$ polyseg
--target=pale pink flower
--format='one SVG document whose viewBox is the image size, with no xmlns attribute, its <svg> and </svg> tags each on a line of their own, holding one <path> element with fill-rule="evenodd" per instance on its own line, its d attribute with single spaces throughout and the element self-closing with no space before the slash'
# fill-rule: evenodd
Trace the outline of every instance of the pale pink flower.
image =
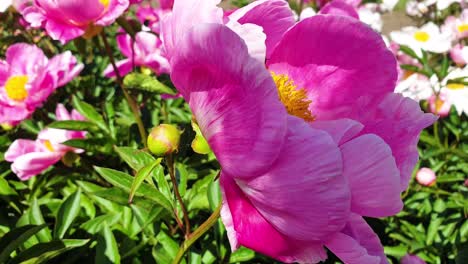
<svg viewBox="0 0 468 264">
<path fill-rule="evenodd" d="M 436 181 L 436 176 L 435 172 L 432 169 L 424 167 L 420 169 L 419 169 L 417 173 L 416 174 L 416 181 L 420 184 L 424 186 L 432 186 Z"/>
<path fill-rule="evenodd" d="M 59 161 L 67 152 L 71 151 L 76 153 L 80 153 L 84 150 L 74 148 L 61 144 L 67 140 L 85 138 L 86 132 L 82 131 L 73 131 L 58 129 L 46 128 L 39 133 L 36 140 L 18 139 L 13 142 L 5 154 L 5 161 L 13 162 L 11 166 L 12 171 L 22 180 L 27 180 L 32 177 L 41 173 L 48 168 Z M 56 120 L 85 120 L 75 109 L 70 114 L 63 105 L 59 104 L 56 109 Z"/>
</svg>

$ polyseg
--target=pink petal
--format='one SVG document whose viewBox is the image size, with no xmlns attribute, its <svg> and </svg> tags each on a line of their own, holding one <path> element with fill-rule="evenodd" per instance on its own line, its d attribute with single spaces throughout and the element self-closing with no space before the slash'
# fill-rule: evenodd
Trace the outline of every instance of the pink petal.
<svg viewBox="0 0 468 264">
<path fill-rule="evenodd" d="M 55 112 L 57 121 L 58 120 L 70 120 L 71 118 L 70 114 L 63 104 L 58 104 L 56 108 L 56 112 Z"/>
<path fill-rule="evenodd" d="M 229 15 L 229 18 L 242 24 L 248 23 L 257 25 L 262 27 L 266 35 L 266 40 L 267 58 L 270 56 L 274 48 L 281 39 L 283 35 L 295 22 L 294 15 L 287 2 L 283 0 L 258 0 L 242 8 L 236 10 L 236 11 Z"/>
<path fill-rule="evenodd" d="M 348 16 L 357 19 L 359 19 L 359 15 L 354 7 L 342 1 L 340 1 L 334 0 L 336 1 L 332 1 L 327 4 L 322 8 L 320 10 L 319 14 L 324 14 L 342 16 Z"/>
<path fill-rule="evenodd" d="M 363 125 L 356 121 L 351 119 L 343 118 L 345 119 L 340 119 L 325 121 L 315 121 L 309 124 L 314 128 L 326 131 L 332 137 L 334 141 L 337 145 L 341 145 L 348 141 L 357 136 L 359 132 L 363 129 Z"/>
<path fill-rule="evenodd" d="M 247 46 L 250 55 L 259 61 L 263 63 L 265 62 L 266 50 L 265 42 L 266 36 L 263 32 L 262 27 L 252 24 L 240 24 L 235 21 L 230 21 L 227 25 L 230 29 L 237 33 L 245 42 Z"/>
<path fill-rule="evenodd" d="M 60 160 L 63 154 L 55 152 L 30 152 L 16 158 L 11 166 L 12 171 L 22 180 L 27 180 L 33 176 L 39 174 L 49 167 L 51 166 Z"/>
<path fill-rule="evenodd" d="M 346 223 L 350 208 L 350 198 L 349 188 L 342 173 L 342 161 L 339 149 L 330 136 L 324 131 L 313 129 L 301 119 L 290 116 L 288 120 L 288 133 L 279 156 L 266 173 L 247 179 L 235 179 L 238 185 L 259 212 L 279 231 L 289 237 L 300 240 L 311 240 L 320 241 L 325 239 L 330 235 L 342 229 Z M 242 164 L 248 163 L 247 159 Z"/>
<path fill-rule="evenodd" d="M 24 139 L 17 139 L 11 144 L 6 152 L 4 157 L 6 161 L 13 162 L 15 159 L 24 154 L 37 151 L 38 149 L 36 141 Z"/>
<path fill-rule="evenodd" d="M 222 219 L 227 231 L 229 240 L 233 251 L 242 245 L 269 256 L 284 262 L 290 263 L 299 261 L 309 263 L 316 263 L 327 258 L 327 254 L 319 243 L 315 242 L 297 241 L 286 237 L 277 231 L 254 207 L 249 200 L 243 193 L 231 177 L 222 174 L 220 181 L 223 198 L 223 205 L 221 215 Z"/>
<path fill-rule="evenodd" d="M 109 6 L 102 17 L 98 20 L 96 21 L 96 25 L 107 26 L 111 24 L 120 16 L 126 11 L 129 6 L 129 0 L 111 0 Z"/>
<path fill-rule="evenodd" d="M 224 171 L 237 177 L 243 177 L 260 174 L 268 169 L 278 156 L 286 133 L 286 114 L 284 106 L 280 102 L 271 75 L 265 68 L 263 64 L 252 58 L 248 54 L 247 48 L 239 36 L 225 26 L 217 24 L 202 24 L 191 29 L 177 46 L 177 56 L 172 58 L 172 80 L 178 90 L 188 102 L 204 136 L 208 141 L 219 161 Z"/>
<path fill-rule="evenodd" d="M 378 98 L 384 97 L 385 93 L 393 91 L 397 80 L 396 61 L 393 55 L 386 47 L 380 35 L 364 24 L 353 18 L 341 16 L 318 15 L 299 22 L 285 34 L 273 53 L 269 62 L 269 69 L 278 74 L 287 74 L 299 88 L 307 88 L 309 96 L 312 101 L 311 108 L 312 112 L 319 120 L 334 119 L 333 112 L 345 105 L 352 104 L 360 97 L 364 95 L 372 95 Z"/>
<path fill-rule="evenodd" d="M 81 36 L 84 34 L 87 26 L 78 26 L 67 24 L 61 23 L 54 20 L 47 20 L 45 26 L 47 33 L 52 39 L 60 41 L 62 45 L 65 44 L 71 40 Z"/>
<path fill-rule="evenodd" d="M 344 168 L 343 173 L 348 180 L 351 190 L 351 211 L 362 215 L 374 217 L 382 217 L 394 215 L 402 209 L 403 205 L 400 195 L 400 175 L 390 148 L 382 139 L 375 135 L 371 134 L 367 134 L 356 138 L 340 146 L 342 152 Z"/>
<path fill-rule="evenodd" d="M 376 100 L 371 97 L 364 97 L 356 101 L 355 105 L 343 110 L 343 112 L 340 116 L 354 119 L 362 123 L 364 127 L 362 134 L 372 133 L 378 135 L 389 145 L 391 149 L 400 173 L 400 181 L 401 191 L 405 190 L 411 177 L 412 172 L 418 160 L 417 144 L 419 139 L 420 132 L 425 128 L 435 122 L 436 116 L 422 112 L 418 103 L 409 98 L 405 98 L 398 94 L 389 93 L 381 100 Z"/>
<path fill-rule="evenodd" d="M 10 76 L 9 75 L 9 68 L 8 64 L 4 61 L 0 60 L 0 86 L 3 86 L 4 84 Z"/>
<path fill-rule="evenodd" d="M 120 75 L 120 76 L 124 76 L 130 72 L 131 72 L 133 68 L 132 64 L 131 59 L 123 59 L 125 60 L 117 61 L 116 64 L 117 68 Z M 111 78 L 116 76 L 113 66 L 109 64 L 104 71 L 103 74 L 106 77 Z"/>
<path fill-rule="evenodd" d="M 187 31 L 195 25 L 203 23 L 215 23 L 222 24 L 223 13 L 221 8 L 217 7 L 221 0 L 181 0 L 174 3 L 173 12 L 162 20 L 161 28 L 165 50 L 169 60 L 176 52 L 175 47 L 180 39 L 182 39 Z"/>
<path fill-rule="evenodd" d="M 48 73 L 56 80 L 56 87 L 62 86 L 66 84 L 76 77 L 77 77 L 84 67 L 84 64 L 77 64 L 77 61 L 70 51 L 63 52 L 65 53 L 57 55 L 50 59 L 47 69 Z"/>
<path fill-rule="evenodd" d="M 351 214 L 350 219 L 342 233 L 338 233 L 332 236 L 325 244 L 328 248 L 346 264 L 388 264 L 388 262 L 383 251 L 383 248 L 378 237 L 362 218 L 361 216 L 355 214 Z"/>
<path fill-rule="evenodd" d="M 10 46 L 7 50 L 5 55 L 6 61 L 10 67 L 10 75 L 30 75 L 29 77 L 38 75 L 38 69 L 45 67 L 48 62 L 48 60 L 41 49 L 34 45 L 30 45 L 25 43 L 18 43 Z"/>
</svg>

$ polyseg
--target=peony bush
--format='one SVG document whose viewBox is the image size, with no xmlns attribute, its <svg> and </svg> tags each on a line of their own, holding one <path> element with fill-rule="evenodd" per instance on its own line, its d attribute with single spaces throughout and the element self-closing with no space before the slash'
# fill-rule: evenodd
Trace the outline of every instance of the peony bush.
<svg viewBox="0 0 468 264">
<path fill-rule="evenodd" d="M 201 0 L 84 0 L 11 0 L 0 4 L 0 263 L 347 263 L 351 264 L 416 263 L 468 263 L 468 65 L 468 7 L 466 1 L 393 0 L 371 1 L 347 0 L 318 1 L 272 0 L 242 1 Z"/>
</svg>

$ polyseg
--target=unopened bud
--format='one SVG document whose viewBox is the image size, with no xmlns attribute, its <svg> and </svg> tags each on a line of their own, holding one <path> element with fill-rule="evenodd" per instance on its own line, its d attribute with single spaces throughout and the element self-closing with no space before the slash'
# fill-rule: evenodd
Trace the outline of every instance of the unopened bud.
<svg viewBox="0 0 468 264">
<path fill-rule="evenodd" d="M 434 171 L 429 168 L 422 168 L 417 172 L 416 177 L 416 179 L 418 183 L 424 186 L 431 186 L 435 184 L 436 180 L 436 175 Z"/>
<path fill-rule="evenodd" d="M 194 152 L 201 154 L 207 154 L 211 152 L 212 151 L 208 143 L 201 133 L 200 129 L 196 123 L 194 122 L 192 122 L 192 127 L 196 134 L 194 140 L 193 140 L 191 145 Z"/>
<path fill-rule="evenodd" d="M 177 127 L 172 125 L 166 124 L 162 124 L 153 128 L 150 133 L 148 137 L 147 144 L 150 151 L 155 155 L 159 156 L 163 156 L 177 151 L 179 145 L 181 132 L 177 128 Z"/>
</svg>

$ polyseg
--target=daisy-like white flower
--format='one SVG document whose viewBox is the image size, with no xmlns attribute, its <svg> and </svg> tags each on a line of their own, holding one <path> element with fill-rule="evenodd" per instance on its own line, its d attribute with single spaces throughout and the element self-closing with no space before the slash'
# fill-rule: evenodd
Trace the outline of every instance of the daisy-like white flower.
<svg viewBox="0 0 468 264">
<path fill-rule="evenodd" d="M 391 39 L 395 42 L 400 45 L 405 45 L 412 49 L 418 56 L 422 56 L 422 50 L 437 53 L 444 53 L 449 51 L 451 47 L 451 39 L 450 34 L 441 32 L 438 26 L 432 22 L 430 22 L 419 28 L 411 26 L 409 27 L 405 27 L 400 31 L 395 31 L 390 33 Z"/>
<path fill-rule="evenodd" d="M 463 112 L 468 115 L 468 86 L 461 83 L 454 82 L 452 81 L 461 78 L 468 78 L 468 65 L 463 68 L 457 68 L 452 71 L 444 78 L 440 84 L 440 91 L 446 95 L 447 101 L 451 103 L 456 109 L 460 116 Z"/>
<path fill-rule="evenodd" d="M 462 39 L 468 37 L 468 9 L 465 9 L 458 18 L 453 16 L 450 16 L 446 18 L 445 22 L 442 26 L 441 29 L 444 34 L 450 34 L 452 38 L 452 40 L 457 40 Z"/>
<path fill-rule="evenodd" d="M 417 73 L 413 73 L 406 71 L 404 72 L 404 76 L 400 77 L 403 79 L 397 85 L 395 89 L 395 93 L 401 93 L 404 97 L 408 97 L 416 101 L 425 100 L 429 98 L 433 95 L 432 84 L 428 77 L 424 75 Z"/>
<path fill-rule="evenodd" d="M 437 9 L 439 10 L 443 10 L 447 8 L 454 3 L 459 3 L 462 1 L 460 0 L 427 0 L 423 2 L 425 5 L 430 6 L 435 4 Z"/>
<path fill-rule="evenodd" d="M 377 31 L 380 32 L 382 31 L 383 23 L 381 15 L 378 11 L 379 7 L 378 5 L 373 3 L 369 3 L 361 6 L 358 9 L 359 19 L 366 24 L 367 24 Z"/>
</svg>

